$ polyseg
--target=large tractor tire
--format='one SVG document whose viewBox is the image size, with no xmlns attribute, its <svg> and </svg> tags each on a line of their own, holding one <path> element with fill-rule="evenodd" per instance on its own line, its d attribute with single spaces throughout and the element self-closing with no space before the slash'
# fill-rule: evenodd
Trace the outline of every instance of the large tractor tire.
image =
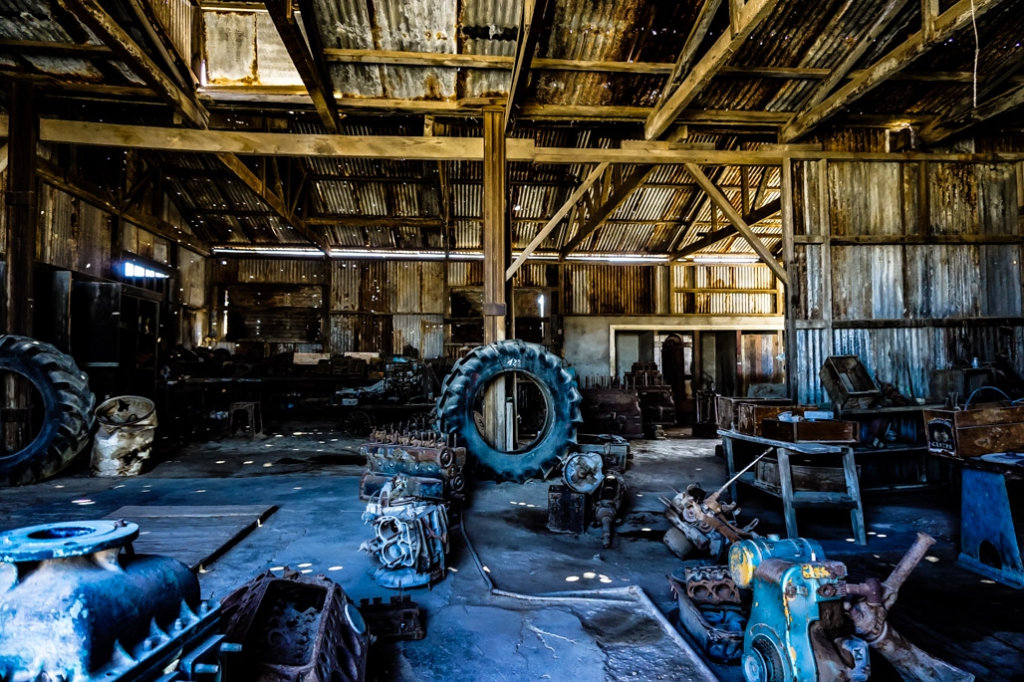
<svg viewBox="0 0 1024 682">
<path fill-rule="evenodd" d="M 437 406 L 439 428 L 443 434 L 456 434 L 481 466 L 500 480 L 523 481 L 550 469 L 576 440 L 576 424 L 581 421 L 579 406 L 581 398 L 575 379 L 565 368 L 561 359 L 539 345 L 516 340 L 506 340 L 475 348 L 455 365 L 444 381 Z M 532 444 L 521 451 L 505 452 L 490 445 L 478 429 L 474 413 L 475 401 L 490 381 L 499 375 L 512 372 L 520 373 L 529 377 L 537 384 L 546 403 L 547 417 L 545 425 Z"/>
<path fill-rule="evenodd" d="M 87 376 L 78 368 L 73 359 L 49 344 L 25 336 L 5 335 L 0 337 L 0 373 L 9 372 L 20 374 L 31 382 L 42 398 L 45 416 L 40 430 L 33 440 L 19 451 L 0 456 L 0 485 L 23 485 L 37 482 L 54 475 L 67 466 L 88 443 L 94 420 L 95 395 L 89 389 Z"/>
</svg>

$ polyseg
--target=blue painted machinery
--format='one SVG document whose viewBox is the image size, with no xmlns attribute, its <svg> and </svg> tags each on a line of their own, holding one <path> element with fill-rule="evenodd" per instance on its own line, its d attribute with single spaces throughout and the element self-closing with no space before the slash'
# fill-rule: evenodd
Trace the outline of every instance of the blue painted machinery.
<svg viewBox="0 0 1024 682">
<path fill-rule="evenodd" d="M 729 559 L 730 571 L 738 587 L 754 589 L 753 605 L 744 639 L 743 672 L 748 682 L 776 682 L 796 680 L 846 680 L 860 682 L 867 680 L 870 674 L 868 644 L 853 635 L 853 627 L 845 617 L 843 600 L 846 595 L 846 566 L 841 562 L 827 561 L 820 545 L 816 541 L 798 538 L 783 540 L 771 537 L 744 540 L 732 546 Z"/>
<path fill-rule="evenodd" d="M 166 557 L 133 554 L 131 543 L 138 536 L 138 525 L 121 521 L 85 521 L 32 526 L 0 534 L 0 682 L 78 682 L 142 680 L 191 680 L 215 682 L 221 679 L 220 657 L 222 636 L 217 634 L 220 624 L 220 609 L 215 605 L 201 600 L 198 580 L 184 564 Z"/>
<path fill-rule="evenodd" d="M 958 561 L 971 570 L 1011 587 L 1024 588 L 1024 569 L 1011 501 L 1020 498 L 1024 473 L 1021 467 L 1024 456 L 1016 453 L 1001 453 L 965 460 L 962 471 L 961 501 L 961 551 Z"/>
<path fill-rule="evenodd" d="M 859 682 L 870 678 L 869 646 L 887 659 L 907 682 L 969 682 L 975 677 L 929 655 L 902 637 L 887 622 L 888 611 L 896 601 L 899 589 L 935 540 L 921 533 L 917 540 L 884 583 L 873 577 L 860 584 L 848 584 L 845 564 L 827 560 L 818 542 L 800 538 L 781 540 L 776 536 L 748 539 L 735 543 L 730 549 L 729 570 L 738 588 L 753 588 L 753 605 L 744 638 L 742 665 L 746 682 Z"/>
</svg>

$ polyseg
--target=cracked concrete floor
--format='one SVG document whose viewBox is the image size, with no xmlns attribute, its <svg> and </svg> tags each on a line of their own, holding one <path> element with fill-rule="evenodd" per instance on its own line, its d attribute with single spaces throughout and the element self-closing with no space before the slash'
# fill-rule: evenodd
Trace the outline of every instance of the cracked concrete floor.
<svg viewBox="0 0 1024 682">
<path fill-rule="evenodd" d="M 278 511 L 211 565 L 200 576 L 205 596 L 220 598 L 261 571 L 286 566 L 328 575 L 356 599 L 394 594 L 372 582 L 370 558 L 356 550 L 370 530 L 360 521 L 358 441 L 341 437 L 326 425 L 292 424 L 280 426 L 264 441 L 233 439 L 162 448 L 157 462 L 144 476 L 117 480 L 88 478 L 82 467 L 35 486 L 3 490 L 0 529 L 61 520 L 99 518 L 125 505 L 274 504 Z M 700 679 L 659 620 L 635 600 L 524 600 L 491 595 L 459 532 L 453 532 L 449 576 L 432 589 L 410 592 L 427 612 L 426 640 L 374 647 L 369 680 L 537 680 Z M 712 455 L 715 441 L 680 438 L 677 431 L 668 441 L 636 441 L 627 499 L 611 549 L 603 549 L 597 529 L 577 538 L 546 532 L 546 483 L 477 483 L 465 514 L 469 537 L 497 589 L 533 595 L 571 590 L 641 588 L 670 619 L 675 609 L 664 576 L 680 565 L 660 540 L 667 526 L 658 497 L 697 481 L 712 490 L 726 480 L 723 462 Z M 1023 598 L 1015 591 L 986 582 L 956 566 L 956 512 L 945 496 L 898 494 L 867 499 L 868 547 L 849 544 L 849 520 L 846 514 L 800 513 L 800 533 L 820 539 L 830 557 L 848 562 L 853 577 L 884 576 L 911 543 L 917 530 L 927 530 L 940 541 L 904 588 L 893 616 L 897 627 L 914 641 L 989 680 L 1020 679 L 1015 671 L 1024 669 L 1024 655 L 1004 642 L 1017 642 Z M 742 519 L 761 518 L 760 533 L 784 532 L 779 500 L 741 487 Z M 737 668 L 712 666 L 722 680 L 740 680 Z M 895 679 L 877 665 L 872 680 Z"/>
</svg>

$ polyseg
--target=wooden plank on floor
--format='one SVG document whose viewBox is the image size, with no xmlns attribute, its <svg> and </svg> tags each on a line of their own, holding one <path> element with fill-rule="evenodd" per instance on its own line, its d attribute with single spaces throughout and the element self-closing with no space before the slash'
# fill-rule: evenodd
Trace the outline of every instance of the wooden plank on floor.
<svg viewBox="0 0 1024 682">
<path fill-rule="evenodd" d="M 255 529 L 278 509 L 273 505 L 202 506 L 124 506 L 103 518 L 110 519 L 123 519 L 140 525 L 140 537 L 133 543 L 137 553 L 170 556 L 186 564 L 194 571 L 211 563 Z"/>
</svg>

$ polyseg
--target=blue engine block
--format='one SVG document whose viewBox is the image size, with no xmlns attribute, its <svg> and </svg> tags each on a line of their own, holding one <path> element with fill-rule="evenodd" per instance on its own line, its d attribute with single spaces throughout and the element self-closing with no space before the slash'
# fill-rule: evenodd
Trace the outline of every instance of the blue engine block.
<svg viewBox="0 0 1024 682">
<path fill-rule="evenodd" d="M 816 682 L 820 680 L 859 682 L 867 680 L 870 673 L 868 644 L 852 635 L 852 628 L 844 613 L 843 600 L 846 596 L 846 568 L 843 563 L 827 560 L 818 542 L 801 538 L 781 540 L 776 536 L 741 541 L 730 547 L 729 566 L 733 579 L 739 588 L 753 588 L 753 605 L 744 638 L 743 671 L 747 682 Z"/>
</svg>

